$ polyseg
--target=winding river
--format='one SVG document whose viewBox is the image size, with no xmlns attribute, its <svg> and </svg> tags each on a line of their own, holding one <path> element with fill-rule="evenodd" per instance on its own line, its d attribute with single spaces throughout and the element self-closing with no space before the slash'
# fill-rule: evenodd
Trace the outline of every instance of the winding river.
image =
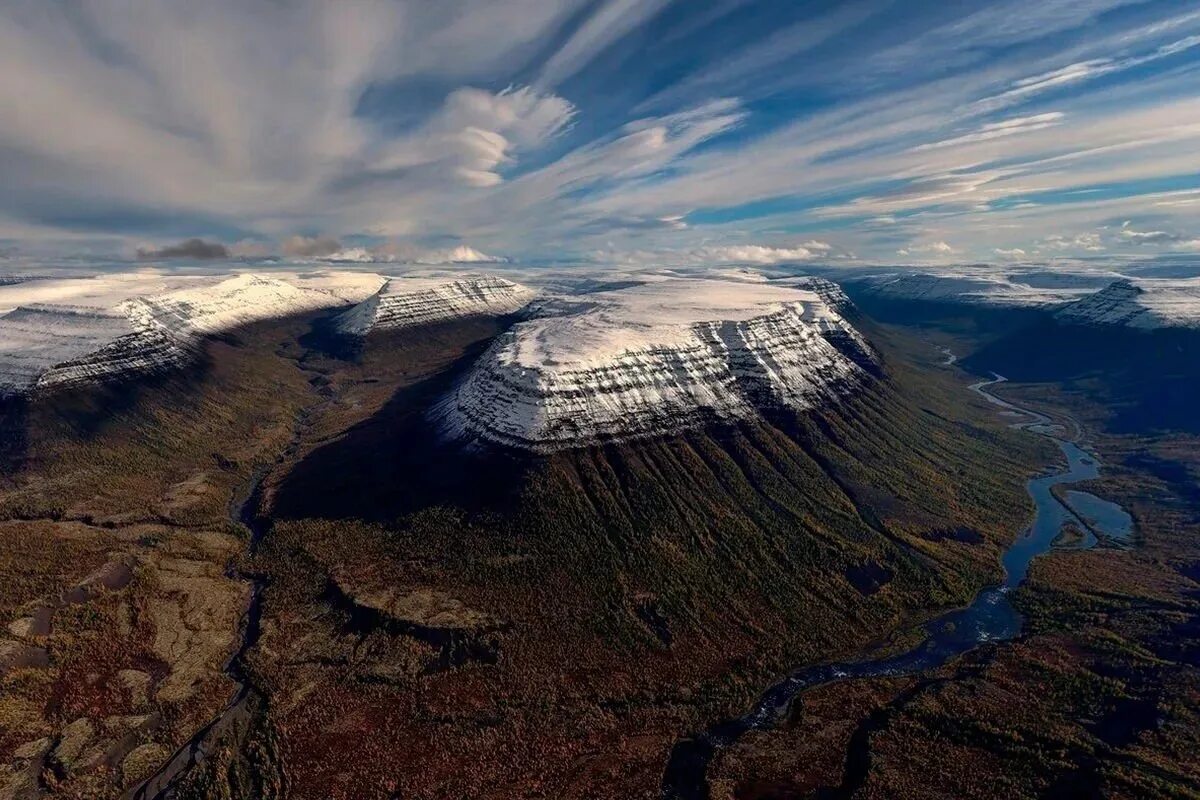
<svg viewBox="0 0 1200 800">
<path fill-rule="evenodd" d="M 977 382 L 968 388 L 1016 419 L 1012 426 L 1054 440 L 1066 459 L 1066 468 L 1028 481 L 1027 489 L 1037 509 L 1032 524 L 1001 556 L 1005 575 L 1002 584 L 982 590 L 969 606 L 944 613 L 923 625 L 924 636 L 919 645 L 899 654 L 801 667 L 768 689 L 747 713 L 677 742 L 670 755 L 662 785 L 664 800 L 705 800 L 709 797 L 708 768 L 716 753 L 736 743 L 746 732 L 770 728 L 783 718 L 792 700 L 804 691 L 836 681 L 913 674 L 937 668 L 986 642 L 1011 640 L 1021 633 L 1023 618 L 1011 603 L 1010 593 L 1024 581 L 1034 558 L 1050 550 L 1070 523 L 1084 533 L 1081 540 L 1065 547 L 1090 549 L 1102 541 L 1120 546 L 1133 530 L 1129 515 L 1119 506 L 1084 492 L 1071 491 L 1068 501 L 1080 509 L 1078 513 L 1054 494 L 1054 487 L 1090 480 L 1099 476 L 1099 461 L 1076 443 L 1082 432 L 1073 419 L 1071 435 L 1047 415 L 1015 405 L 993 394 L 992 387 L 1006 380 L 997 374 L 992 380 Z"/>
</svg>

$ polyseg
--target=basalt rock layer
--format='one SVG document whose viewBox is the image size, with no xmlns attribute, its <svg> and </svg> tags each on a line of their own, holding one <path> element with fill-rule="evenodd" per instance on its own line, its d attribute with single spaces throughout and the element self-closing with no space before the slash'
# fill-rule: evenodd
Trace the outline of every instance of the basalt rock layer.
<svg viewBox="0 0 1200 800">
<path fill-rule="evenodd" d="M 815 291 L 734 281 L 679 279 L 590 294 L 571 303 L 546 308 L 547 315 L 521 322 L 499 337 L 462 382 L 434 412 L 449 435 L 541 452 L 675 432 L 714 421 L 746 419 L 769 407 L 801 410 L 836 402 L 868 378 L 861 364 L 874 358 L 860 334 Z"/>
<path fill-rule="evenodd" d="M 489 276 L 478 276 L 454 280 L 443 278 L 390 278 L 378 292 L 338 317 L 334 325 L 340 334 L 352 336 L 365 336 L 373 332 L 401 330 L 476 316 L 500 316 L 513 313 L 525 306 L 534 296 L 533 290 L 505 279 Z"/>
</svg>

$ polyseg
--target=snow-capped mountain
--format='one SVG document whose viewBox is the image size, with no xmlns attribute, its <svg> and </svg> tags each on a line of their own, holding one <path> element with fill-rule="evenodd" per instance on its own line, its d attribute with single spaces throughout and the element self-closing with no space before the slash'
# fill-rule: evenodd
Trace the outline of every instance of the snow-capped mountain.
<svg viewBox="0 0 1200 800">
<path fill-rule="evenodd" d="M 888 299 L 1001 307 L 1049 308 L 1072 300 L 1094 290 L 1086 285 L 1065 281 L 1052 287 L 1031 285 L 1020 280 L 1020 276 L 962 270 L 934 272 L 886 272 L 846 278 L 862 293 Z"/>
<path fill-rule="evenodd" d="M 334 325 L 340 333 L 352 336 L 364 336 L 371 332 L 403 329 L 475 316 L 509 314 L 520 310 L 534 297 L 535 292 L 527 287 L 501 278 L 485 275 L 458 279 L 446 278 L 399 277 L 391 278 L 375 293 L 338 317 Z"/>
<path fill-rule="evenodd" d="M 1114 282 L 1100 291 L 1064 306 L 1054 314 L 1059 323 L 1078 325 L 1105 325 L 1147 329 L 1175 327 L 1200 327 L 1200 279 L 1184 280 L 1160 280 L 1150 279 L 1135 281 L 1124 279 Z"/>
<path fill-rule="evenodd" d="M 346 273 L 306 277 L 245 274 L 228 277 L 113 276 L 101 279 L 66 281 L 62 285 L 37 287 L 51 302 L 24 302 L 0 318 L 0 395 L 21 394 L 37 390 L 101 381 L 177 367 L 194 358 L 202 338 L 257 321 L 341 306 L 362 298 L 380 285 L 378 276 Z"/>
<path fill-rule="evenodd" d="M 858 333 L 814 291 L 740 281 L 676 279 L 596 293 L 554 306 L 550 315 L 521 322 L 497 339 L 461 384 L 439 406 L 435 414 L 448 435 L 544 452 L 595 443 L 671 432 L 715 420 L 746 418 L 766 407 L 804 409 L 835 401 L 867 378 L 856 360 L 873 358 L 869 348 Z"/>
<path fill-rule="evenodd" d="M 799 276 L 772 281 L 776 285 L 783 285 L 811 291 L 817 294 L 827 306 L 840 314 L 844 314 L 853 307 L 853 302 L 838 284 L 825 278 L 817 276 Z"/>
</svg>

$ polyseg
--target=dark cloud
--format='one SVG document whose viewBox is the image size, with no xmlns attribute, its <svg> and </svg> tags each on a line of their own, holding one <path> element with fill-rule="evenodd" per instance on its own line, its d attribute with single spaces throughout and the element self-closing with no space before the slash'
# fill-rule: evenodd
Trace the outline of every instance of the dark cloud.
<svg viewBox="0 0 1200 800">
<path fill-rule="evenodd" d="M 184 259 L 211 260 L 229 258 L 230 254 L 226 246 L 217 242 L 210 242 L 197 238 L 191 238 L 174 245 L 169 245 L 159 249 L 139 248 L 137 252 L 138 258 L 143 260 L 164 259 Z"/>
<path fill-rule="evenodd" d="M 337 238 L 326 236 L 309 237 L 303 236 L 293 236 L 282 242 L 282 248 L 285 255 L 296 257 L 323 257 L 333 255 L 343 249 L 341 242 Z"/>
</svg>

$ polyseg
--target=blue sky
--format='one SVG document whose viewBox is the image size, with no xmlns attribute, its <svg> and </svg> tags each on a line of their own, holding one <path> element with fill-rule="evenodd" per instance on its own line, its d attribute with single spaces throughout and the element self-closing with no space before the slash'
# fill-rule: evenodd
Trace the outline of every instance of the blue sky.
<svg viewBox="0 0 1200 800">
<path fill-rule="evenodd" d="M 384 258 L 419 258 L 461 247 L 520 260 L 637 263 L 780 262 L 917 263 L 1116 260 L 1200 251 L 1200 5 L 1179 0 L 879 0 L 763 2 L 672 0 L 398 0 L 323 2 L 9 0 L 0 10 L 0 253 L 29 255 L 132 255 L 194 237 L 224 244 L 233 255 L 322 257 L 352 248 Z"/>
</svg>

